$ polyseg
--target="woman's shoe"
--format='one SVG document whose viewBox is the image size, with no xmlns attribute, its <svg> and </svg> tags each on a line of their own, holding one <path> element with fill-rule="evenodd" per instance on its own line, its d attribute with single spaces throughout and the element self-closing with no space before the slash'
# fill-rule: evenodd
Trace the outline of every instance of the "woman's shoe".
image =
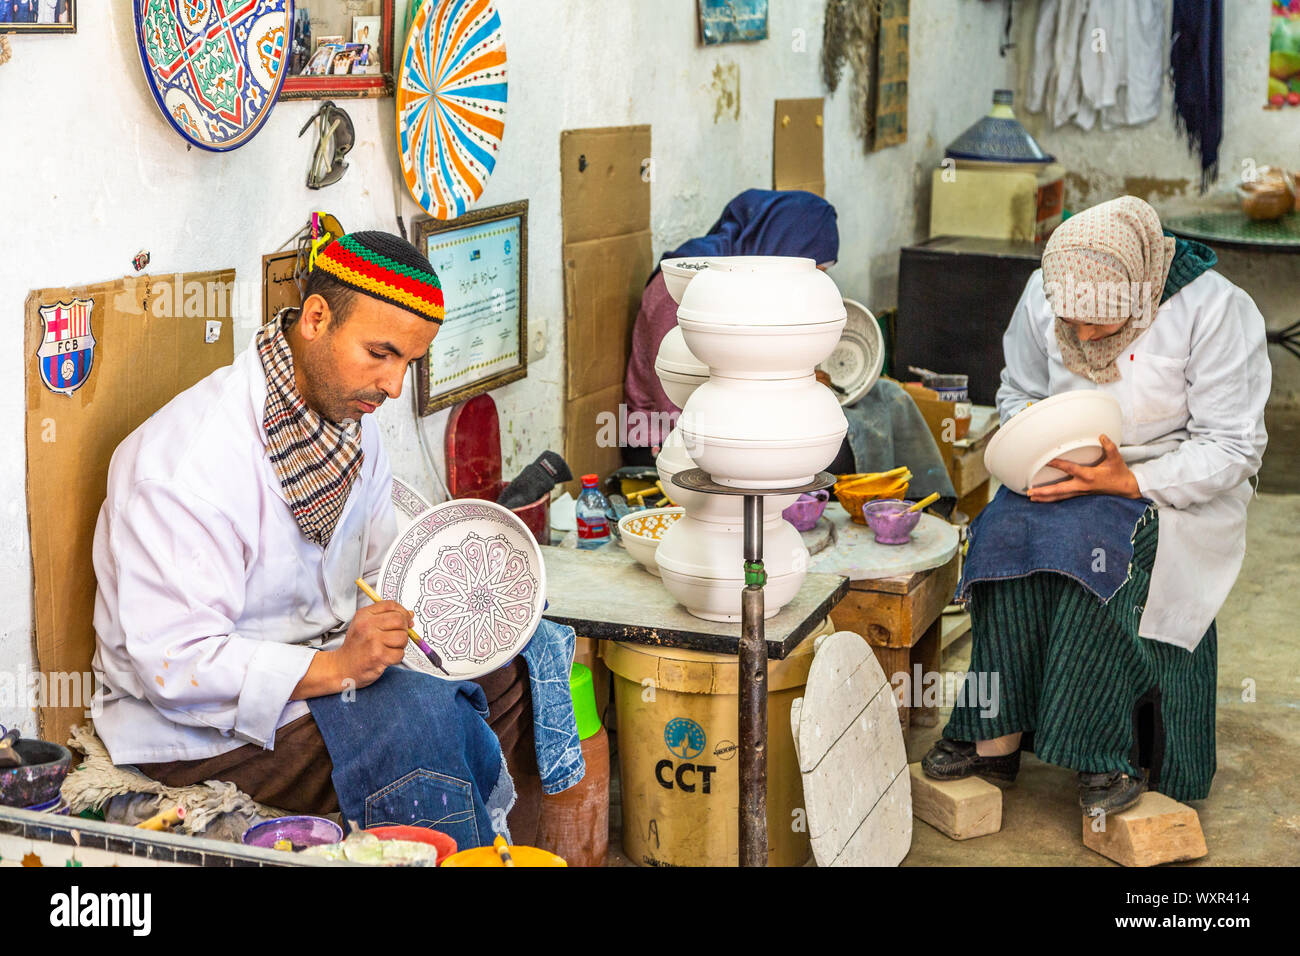
<svg viewBox="0 0 1300 956">
<path fill-rule="evenodd" d="M 974 775 L 993 778 L 1009 782 L 1016 778 L 1020 762 L 1020 749 L 1009 755 L 997 756 L 979 756 L 974 743 L 941 738 L 922 759 L 921 766 L 926 776 L 936 779 L 945 780 L 959 779 Z"/>
<path fill-rule="evenodd" d="M 1135 777 L 1123 772 L 1116 771 L 1107 773 L 1078 772 L 1079 804 L 1087 816 L 1120 812 L 1136 805 L 1145 789 L 1146 779 L 1145 773 Z"/>
</svg>

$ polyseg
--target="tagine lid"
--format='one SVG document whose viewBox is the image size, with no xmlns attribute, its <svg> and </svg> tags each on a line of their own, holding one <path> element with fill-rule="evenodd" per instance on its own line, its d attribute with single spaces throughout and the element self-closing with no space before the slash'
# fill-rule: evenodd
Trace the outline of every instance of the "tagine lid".
<svg viewBox="0 0 1300 956">
<path fill-rule="evenodd" d="M 944 154 L 950 158 L 967 161 L 1032 164 L 1046 164 L 1054 161 L 1054 156 L 1047 154 L 1017 119 L 1012 110 L 1013 90 L 994 90 L 992 111 L 960 134 L 946 149 Z"/>
</svg>

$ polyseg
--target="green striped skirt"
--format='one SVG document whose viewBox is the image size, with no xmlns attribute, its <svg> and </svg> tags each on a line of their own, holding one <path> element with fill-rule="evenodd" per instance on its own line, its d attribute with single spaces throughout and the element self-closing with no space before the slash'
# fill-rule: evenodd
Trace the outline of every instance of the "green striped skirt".
<svg viewBox="0 0 1300 956">
<path fill-rule="evenodd" d="M 971 588 L 972 650 L 966 693 L 960 695 L 943 735 L 953 740 L 976 741 L 1024 731 L 1023 746 L 1045 761 L 1080 771 L 1097 772 L 1149 770 L 1149 787 L 1180 801 L 1206 798 L 1215 770 L 1215 713 L 1217 634 L 1214 623 L 1194 652 L 1138 636 L 1138 625 L 1146 599 L 1158 538 L 1158 517 L 1150 508 L 1136 527 L 1130 579 L 1105 604 L 1075 580 L 1054 572 L 1041 572 L 1014 579 L 973 583 Z M 975 681 L 984 680 L 985 701 L 993 689 L 992 674 L 997 674 L 995 706 L 981 707 Z"/>
</svg>

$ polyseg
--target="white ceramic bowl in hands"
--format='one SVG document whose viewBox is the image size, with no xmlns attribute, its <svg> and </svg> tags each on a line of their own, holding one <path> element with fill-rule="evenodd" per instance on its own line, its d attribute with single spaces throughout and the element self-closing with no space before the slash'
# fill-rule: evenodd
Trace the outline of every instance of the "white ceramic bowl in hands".
<svg viewBox="0 0 1300 956">
<path fill-rule="evenodd" d="M 674 302 L 680 304 L 683 295 L 687 287 L 697 274 L 707 268 L 708 258 L 680 257 L 661 261 L 660 266 L 668 291 Z"/>
<path fill-rule="evenodd" d="M 684 507 L 690 516 L 707 522 L 740 525 L 743 521 L 743 497 L 736 495 L 707 494 L 682 488 L 672 483 L 673 475 L 698 467 L 687 451 L 680 429 L 674 428 L 667 438 L 656 460 L 656 467 L 663 486 L 670 498 Z M 798 499 L 797 495 L 763 497 L 763 519 L 765 525 L 784 520 L 782 512 Z"/>
<path fill-rule="evenodd" d="M 1032 404 L 1007 421 L 993 436 L 985 452 L 985 465 L 991 474 L 1014 492 L 1025 495 L 1030 488 L 1055 482 L 1069 477 L 1065 472 L 1046 464 L 1053 459 L 1058 458 L 1085 465 L 1095 465 L 1104 455 L 1098 437 L 1104 434 L 1118 445 L 1122 438 L 1123 420 L 1121 407 L 1115 398 L 1100 390 L 1082 389 L 1062 393 Z"/>
<path fill-rule="evenodd" d="M 744 585 L 743 527 L 712 524 L 697 520 L 688 515 L 674 523 L 665 534 L 656 555 L 665 587 L 690 613 L 708 620 L 723 621 L 739 620 L 741 595 Z M 765 617 L 773 616 L 798 593 L 808 567 L 808 553 L 798 532 L 786 521 L 764 527 L 764 564 L 768 579 L 765 589 Z"/>
<path fill-rule="evenodd" d="M 712 373 L 739 378 L 778 379 L 807 376 L 835 351 L 845 327 L 846 318 L 814 324 L 768 325 L 743 325 L 701 321 L 682 312 L 679 318 L 679 327 L 689 349 Z"/>
<path fill-rule="evenodd" d="M 783 488 L 804 485 L 834 460 L 847 430 L 847 421 L 833 393 L 810 375 L 803 378 L 768 381 L 729 378 L 715 374 L 690 397 L 677 425 L 691 458 L 717 483 L 740 488 Z"/>
<path fill-rule="evenodd" d="M 709 367 L 695 357 L 687 346 L 681 328 L 674 326 L 661 341 L 654 368 L 667 396 L 679 409 L 683 407 L 695 389 L 709 378 Z"/>
<path fill-rule="evenodd" d="M 708 266 L 691 281 L 680 301 L 679 317 L 711 325 L 771 326 L 820 325 L 844 320 L 847 314 L 842 298 L 833 280 L 817 268 L 813 259 L 786 257 L 729 257 L 709 260 Z M 703 362 L 709 360 L 696 352 Z"/>
<path fill-rule="evenodd" d="M 670 507 L 642 510 L 623 516 L 618 522 L 620 542 L 633 558 L 652 574 L 659 577 L 660 571 L 654 558 L 663 536 L 672 525 L 686 513 L 682 507 Z"/>
</svg>

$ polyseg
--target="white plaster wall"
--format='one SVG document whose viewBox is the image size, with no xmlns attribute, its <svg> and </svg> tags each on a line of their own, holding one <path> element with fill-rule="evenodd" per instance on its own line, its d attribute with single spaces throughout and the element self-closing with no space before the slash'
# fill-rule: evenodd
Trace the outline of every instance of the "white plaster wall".
<svg viewBox="0 0 1300 956">
<path fill-rule="evenodd" d="M 1172 84 L 1166 79 L 1160 116 L 1148 124 L 1102 132 L 1098 127 L 1086 132 L 1071 123 L 1053 130 L 1043 116 L 1020 115 L 1044 148 L 1067 167 L 1066 206 L 1074 211 L 1125 194 L 1137 195 L 1153 204 L 1162 215 L 1173 215 L 1205 208 L 1236 205 L 1231 191 L 1247 163 L 1300 169 L 1300 110 L 1266 110 L 1270 16 L 1267 0 L 1226 0 L 1224 24 L 1224 134 L 1220 149 L 1219 179 L 1204 196 L 1200 192 L 1200 161 L 1190 153 L 1185 136 L 1176 130 L 1172 117 Z M 1254 254 L 1221 250 L 1218 270 L 1252 295 L 1271 328 L 1281 328 L 1300 318 L 1300 255 Z M 1270 351 L 1274 376 L 1270 406 L 1300 406 L 1300 361 L 1274 346 Z M 1037 19 L 1037 0 L 1023 0 L 1016 5 L 1022 78 L 1031 57 L 1027 34 Z M 1165 62 L 1168 66 L 1168 33 L 1165 29 Z M 1173 0 L 1166 0 L 1166 26 Z"/>
<path fill-rule="evenodd" d="M 327 208 L 350 229 L 393 229 L 398 208 L 409 224 L 418 213 L 396 174 L 393 100 L 347 103 L 359 137 L 342 182 L 315 194 L 302 186 L 312 143 L 296 136 L 316 104 L 284 102 L 253 142 L 227 155 L 190 150 L 160 117 L 145 83 L 134 43 L 130 0 L 82 0 L 76 36 L 10 38 L 14 56 L 0 70 L 0 182 L 5 185 L 3 254 L 0 259 L 0 466 L 0 580 L 8 581 L 0 623 L 0 668 L 32 667 L 30 568 L 25 496 L 23 306 L 30 289 L 109 280 L 131 272 L 130 260 L 141 247 L 152 252 L 152 273 L 234 267 L 243 281 L 260 279 L 260 257 L 289 238 L 314 208 Z M 564 129 L 651 123 L 656 167 L 651 209 L 656 253 L 708 228 L 726 201 L 746 187 L 770 187 L 772 100 L 820 95 L 821 0 L 771 0 L 771 39 L 763 43 L 706 48 L 696 44 L 695 0 L 499 0 L 510 54 L 510 104 L 503 155 L 482 203 L 530 199 L 530 323 L 546 347 L 524 380 L 496 391 L 509 474 L 548 447 L 562 449 L 563 303 L 560 257 L 559 140 Z M 833 275 L 845 293 L 875 306 L 893 303 L 898 247 L 919 237 L 915 206 L 944 145 L 986 109 L 993 88 L 1009 83 L 1011 62 L 998 57 L 1002 5 L 945 0 L 912 0 L 909 143 L 867 157 L 852 135 L 845 78 L 825 117 L 827 197 L 839 207 L 842 249 Z M 395 471 L 431 494 L 406 393 L 378 413 Z M 715 120 L 714 69 L 730 61 L 739 67 L 741 118 Z M 35 716 L 19 707 L 0 707 L 0 722 L 35 730 Z M 422 426 L 439 461 L 445 413 L 426 419 Z M 254 314 L 236 316 L 236 348 L 244 348 L 261 318 Z M 795 51 L 795 30 L 805 31 L 806 51 Z"/>
</svg>

